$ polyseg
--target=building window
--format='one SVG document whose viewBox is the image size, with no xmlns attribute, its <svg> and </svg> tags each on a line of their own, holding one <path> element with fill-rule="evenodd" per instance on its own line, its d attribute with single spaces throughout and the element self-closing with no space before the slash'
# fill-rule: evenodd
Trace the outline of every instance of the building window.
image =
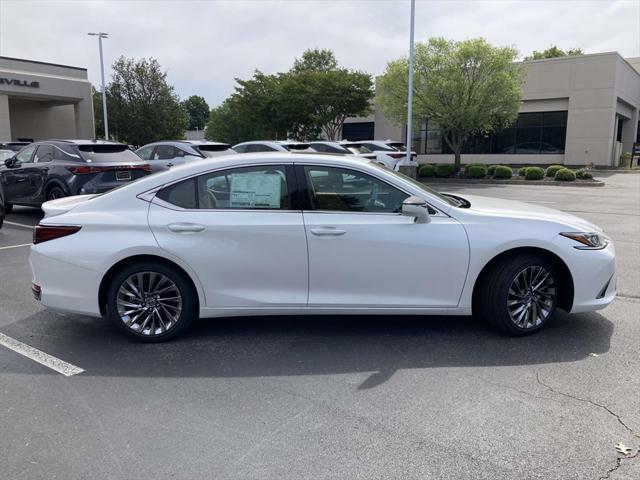
<svg viewBox="0 0 640 480">
<path fill-rule="evenodd" d="M 478 134 L 467 140 L 462 149 L 462 154 L 564 154 L 566 138 L 567 111 L 520 113 L 516 122 L 510 127 L 497 132 L 486 134 Z M 421 147 L 415 151 L 424 154 L 449 154 L 453 153 L 444 139 L 441 128 L 434 122 L 423 121 L 414 134 L 414 147 Z"/>
<path fill-rule="evenodd" d="M 342 139 L 352 141 L 366 140 L 370 140 L 374 139 L 374 122 L 356 122 L 352 123 L 347 123 L 343 124 L 342 133 Z"/>
</svg>

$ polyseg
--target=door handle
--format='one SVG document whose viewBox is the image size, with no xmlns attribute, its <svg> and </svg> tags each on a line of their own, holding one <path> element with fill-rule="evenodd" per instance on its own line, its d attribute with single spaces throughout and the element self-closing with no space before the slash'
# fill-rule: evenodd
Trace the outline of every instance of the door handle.
<svg viewBox="0 0 640 480">
<path fill-rule="evenodd" d="M 320 236 L 340 236 L 346 234 L 346 230 L 341 230 L 334 227 L 322 227 L 318 228 L 311 228 L 310 231 L 313 235 Z"/>
<path fill-rule="evenodd" d="M 192 223 L 173 223 L 168 225 L 168 229 L 173 232 L 180 233 L 195 233 L 200 232 L 205 230 L 205 226 L 203 225 Z"/>
<path fill-rule="evenodd" d="M 167 167 L 171 167 L 175 165 L 174 164 L 170 162 L 166 164 Z"/>
</svg>

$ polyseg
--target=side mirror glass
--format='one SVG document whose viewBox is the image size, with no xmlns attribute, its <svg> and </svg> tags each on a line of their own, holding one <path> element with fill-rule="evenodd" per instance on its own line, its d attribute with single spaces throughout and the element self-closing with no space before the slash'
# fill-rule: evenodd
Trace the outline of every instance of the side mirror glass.
<svg viewBox="0 0 640 480">
<path fill-rule="evenodd" d="M 402 215 L 414 217 L 416 223 L 430 223 L 430 218 L 427 201 L 421 197 L 415 196 L 411 196 L 405 199 L 402 205 Z"/>
<path fill-rule="evenodd" d="M 15 166 L 16 165 L 16 161 L 15 157 L 10 157 L 12 158 L 7 158 L 4 162 L 6 167 L 9 168 L 11 168 Z"/>
</svg>

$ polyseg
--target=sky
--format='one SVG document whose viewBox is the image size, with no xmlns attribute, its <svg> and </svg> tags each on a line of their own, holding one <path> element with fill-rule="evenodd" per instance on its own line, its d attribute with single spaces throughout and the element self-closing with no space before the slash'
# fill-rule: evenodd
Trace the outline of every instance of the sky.
<svg viewBox="0 0 640 480">
<path fill-rule="evenodd" d="M 106 31 L 110 37 L 104 41 L 105 65 L 108 82 L 111 63 L 120 56 L 156 58 L 168 74 L 168 80 L 182 99 L 194 94 L 203 95 L 211 107 L 218 106 L 233 90 L 234 78 L 248 78 L 256 68 L 268 74 L 288 70 L 296 58 L 307 48 L 332 48 L 341 65 L 376 75 L 383 72 L 387 63 L 408 53 L 410 0 L 225 0 L 217 1 L 175 0 L 113 1 L 0 0 L 0 55 L 84 67 L 93 83 L 99 86 L 100 72 L 97 38 L 86 36 L 87 32 Z M 456 40 L 483 37 L 494 45 L 515 47 L 523 56 L 554 44 L 564 49 L 579 47 L 586 53 L 617 51 L 625 57 L 640 57 L 640 0 L 536 0 L 466 0 L 417 0 L 416 5 L 415 39 L 421 42 L 434 35 Z"/>
</svg>

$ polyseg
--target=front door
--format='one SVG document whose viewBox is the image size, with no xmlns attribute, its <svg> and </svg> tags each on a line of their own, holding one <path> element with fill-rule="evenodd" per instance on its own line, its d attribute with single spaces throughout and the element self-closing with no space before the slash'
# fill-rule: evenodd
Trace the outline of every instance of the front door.
<svg viewBox="0 0 640 480">
<path fill-rule="evenodd" d="M 30 190 L 29 173 L 29 168 L 33 166 L 32 162 L 32 158 L 37 146 L 38 145 L 31 145 L 23 149 L 14 156 L 14 162 L 13 166 L 3 171 L 3 179 L 5 183 L 5 194 L 9 203 L 13 202 L 18 203 L 24 201 L 29 195 Z"/>
<path fill-rule="evenodd" d="M 233 308 L 298 307 L 306 305 L 308 290 L 307 246 L 301 210 L 293 210 L 290 195 L 294 181 L 292 166 L 266 164 L 253 167 L 240 167 L 214 171 L 173 184 L 158 192 L 150 207 L 149 216 L 150 226 L 161 248 L 182 260 L 194 269 L 204 288 L 207 308 Z"/>
<path fill-rule="evenodd" d="M 435 210 L 429 223 L 417 224 L 413 218 L 401 215 L 402 202 L 409 195 L 386 182 L 353 169 L 306 165 L 297 167 L 299 175 L 303 175 L 308 186 L 312 208 L 303 212 L 309 247 L 309 306 L 401 308 L 406 307 L 457 307 L 466 276 L 469 258 L 469 251 L 466 233 L 459 222 Z"/>
</svg>

